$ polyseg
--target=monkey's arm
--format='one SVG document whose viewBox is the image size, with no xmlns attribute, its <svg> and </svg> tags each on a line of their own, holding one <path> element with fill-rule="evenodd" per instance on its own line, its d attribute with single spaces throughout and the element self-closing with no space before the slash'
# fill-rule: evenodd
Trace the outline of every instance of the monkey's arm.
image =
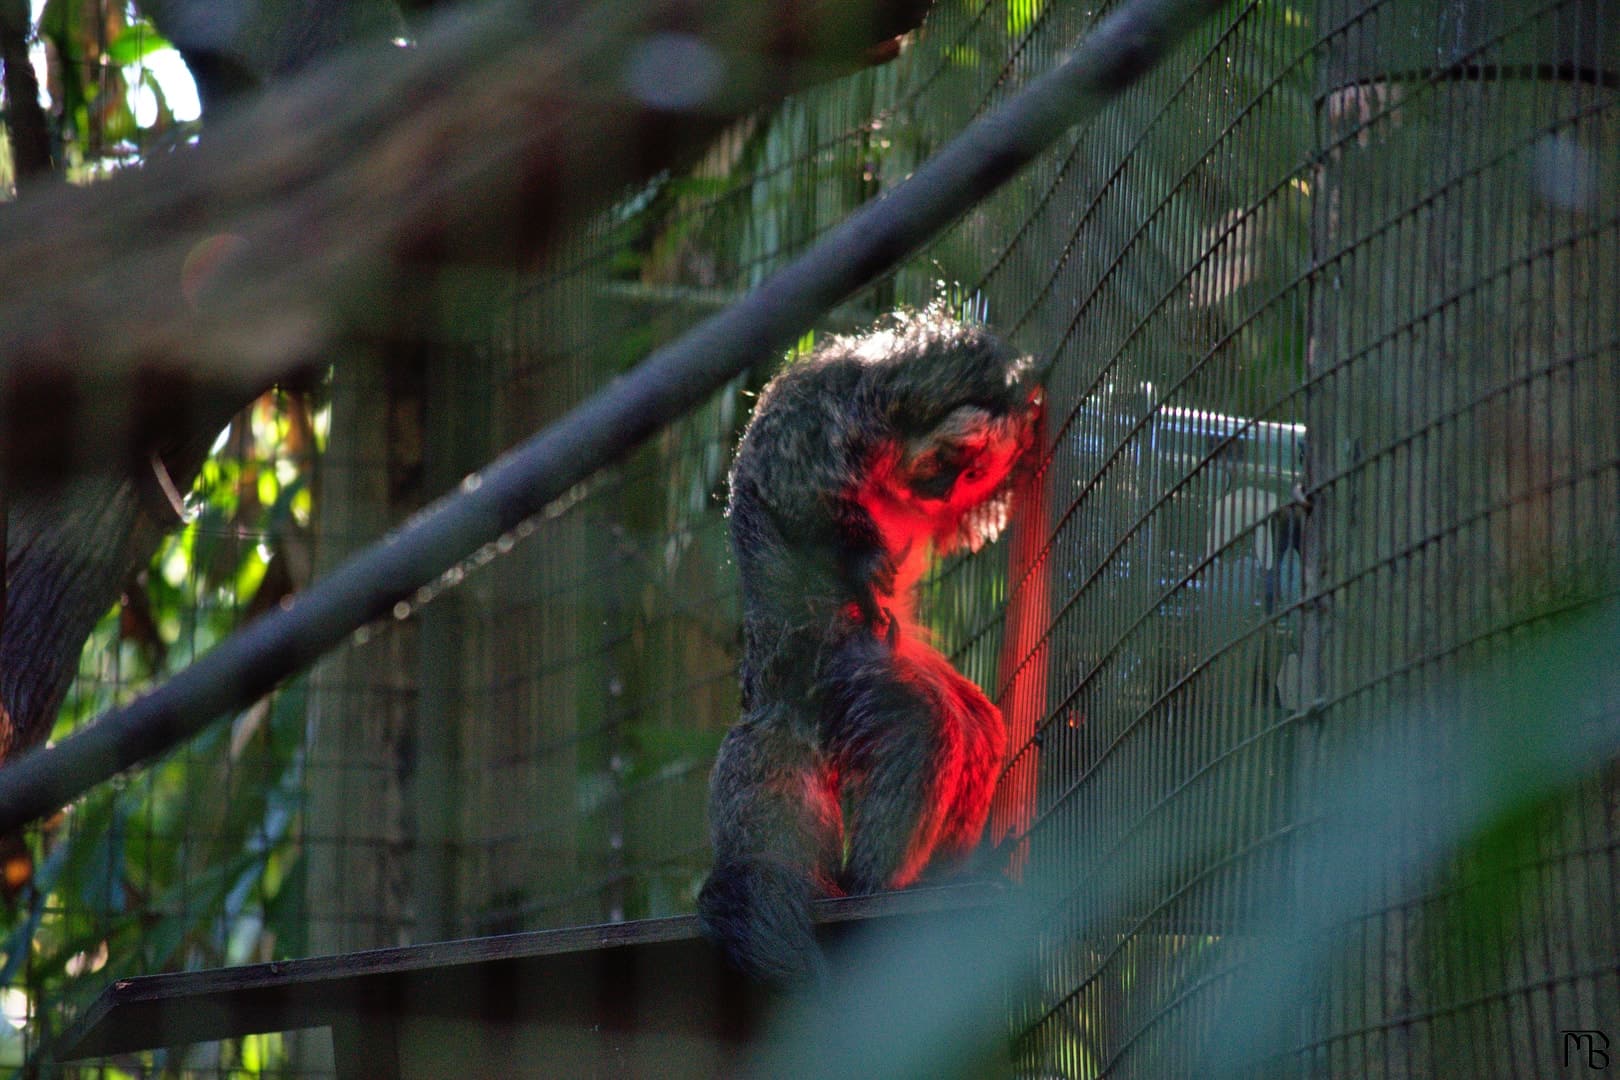
<svg viewBox="0 0 1620 1080">
<path fill-rule="evenodd" d="M 892 646 L 869 639 L 851 639 L 828 664 L 824 676 L 838 720 L 825 732 L 826 748 L 839 778 L 845 817 L 846 856 L 840 884 L 852 894 L 912 885 L 931 863 L 957 863 L 971 853 L 981 837 L 1007 739 L 1000 714 L 975 685 L 958 674 L 940 654 L 914 638 L 904 637 Z"/>
</svg>

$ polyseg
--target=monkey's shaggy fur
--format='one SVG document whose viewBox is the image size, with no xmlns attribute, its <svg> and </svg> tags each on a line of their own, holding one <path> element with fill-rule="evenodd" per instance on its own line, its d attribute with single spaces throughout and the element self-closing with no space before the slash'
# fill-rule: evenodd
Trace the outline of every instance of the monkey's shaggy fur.
<svg viewBox="0 0 1620 1080">
<path fill-rule="evenodd" d="M 743 597 L 742 716 L 723 742 L 711 779 L 710 818 L 716 864 L 699 897 L 701 923 L 739 969 L 765 982 L 791 983 L 820 972 L 822 960 L 812 935 L 809 906 L 812 897 L 899 888 L 961 861 L 980 841 L 1006 737 L 999 710 L 928 643 L 914 621 L 912 592 L 933 550 L 981 546 L 1006 524 L 1014 468 L 1032 441 L 1037 403 L 1028 358 L 1017 356 L 985 331 L 933 309 L 897 315 L 864 336 L 834 338 L 778 375 L 763 391 L 732 468 L 729 514 Z"/>
</svg>

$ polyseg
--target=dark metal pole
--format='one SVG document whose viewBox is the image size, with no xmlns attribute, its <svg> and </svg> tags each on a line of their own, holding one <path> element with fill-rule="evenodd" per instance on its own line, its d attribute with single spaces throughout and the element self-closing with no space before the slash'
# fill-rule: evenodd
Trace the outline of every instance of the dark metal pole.
<svg viewBox="0 0 1620 1080">
<path fill-rule="evenodd" d="M 890 194 L 861 208 L 802 256 L 740 301 L 651 355 L 639 367 L 499 459 L 394 533 L 359 553 L 284 607 L 258 618 L 152 692 L 104 716 L 56 746 L 31 752 L 0 770 L 0 835 L 55 810 L 117 772 L 162 753 L 222 715 L 243 709 L 365 624 L 382 617 L 467 554 L 502 535 L 711 395 L 733 376 L 792 341 L 810 321 L 902 260 L 1149 70 L 1199 21 L 1224 5 L 1225 0 L 1132 0 L 1097 24 L 1064 64 L 1033 81 L 999 109 L 972 125 Z"/>
</svg>

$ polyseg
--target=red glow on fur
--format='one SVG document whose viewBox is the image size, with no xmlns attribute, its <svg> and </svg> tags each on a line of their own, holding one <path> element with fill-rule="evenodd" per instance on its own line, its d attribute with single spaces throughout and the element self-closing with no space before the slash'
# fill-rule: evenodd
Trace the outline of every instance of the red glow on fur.
<svg viewBox="0 0 1620 1080">
<path fill-rule="evenodd" d="M 980 841 L 994 792 L 996 776 L 1005 753 L 1005 728 L 999 712 L 973 683 L 961 676 L 944 656 L 916 638 L 901 638 L 897 651 L 910 679 L 938 700 L 936 734 L 939 744 L 931 770 L 930 804 L 923 812 L 899 869 L 889 884 L 896 889 L 914 884 L 938 854 L 961 858 L 971 852 Z"/>
<path fill-rule="evenodd" d="M 1038 398 L 1033 395 L 1028 413 L 997 419 L 972 406 L 956 410 L 935 435 L 907 446 L 884 446 L 864 471 L 864 480 L 852 497 L 869 514 L 895 564 L 896 574 L 892 591 L 878 598 L 907 633 L 919 634 L 912 593 L 926 571 L 932 552 L 947 553 L 965 545 L 976 551 L 1006 524 L 1009 476 L 1032 442 L 1039 415 Z M 941 468 L 951 468 L 949 489 L 937 496 L 919 494 L 921 479 L 939 476 Z"/>
<path fill-rule="evenodd" d="M 915 628 L 913 591 L 926 569 L 934 528 L 934 521 L 925 508 L 902 495 L 896 484 L 895 461 L 892 457 L 870 469 L 866 482 L 855 494 L 856 501 L 871 517 L 883 541 L 884 548 L 895 560 L 896 571 L 893 589 L 876 598 L 901 625 L 902 633 Z"/>
<path fill-rule="evenodd" d="M 891 636 L 903 677 L 934 701 L 936 756 L 929 766 L 928 800 L 889 887 L 902 888 L 915 883 L 939 856 L 955 861 L 972 853 L 982 838 L 1006 752 L 1008 730 L 997 707 L 930 645 L 915 616 L 914 592 L 934 551 L 947 552 L 963 545 L 976 549 L 1006 525 L 1008 485 L 1014 468 L 1035 439 L 1039 413 L 1038 398 L 1032 397 L 1028 414 L 995 420 L 981 410 L 962 408 L 933 436 L 910 447 L 887 446 L 869 466 L 853 499 L 869 514 L 895 567 L 893 589 L 874 598 L 895 624 L 872 627 L 875 632 Z M 937 497 L 920 493 L 938 490 L 941 476 L 949 476 L 949 486 Z M 863 617 L 858 605 L 850 604 L 852 617 Z M 1032 793 L 1033 771 L 1027 774 Z"/>
</svg>

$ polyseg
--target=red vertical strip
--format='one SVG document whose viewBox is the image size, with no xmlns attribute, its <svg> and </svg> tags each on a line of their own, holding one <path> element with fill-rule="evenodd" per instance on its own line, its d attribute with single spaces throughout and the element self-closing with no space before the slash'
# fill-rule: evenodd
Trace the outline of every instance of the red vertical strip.
<svg viewBox="0 0 1620 1080">
<path fill-rule="evenodd" d="M 1015 497 L 1009 536 L 1009 594 L 998 672 L 998 703 L 1008 727 L 1008 759 L 992 804 L 989 838 L 993 846 L 1014 842 L 1007 869 L 1014 881 L 1021 880 L 1028 857 L 1027 832 L 1035 815 L 1039 748 L 1034 739 L 1046 711 L 1048 649 L 1049 591 L 1047 469 L 1044 465 L 1025 474 Z M 1044 429 L 1035 445 L 1045 448 Z"/>
</svg>

